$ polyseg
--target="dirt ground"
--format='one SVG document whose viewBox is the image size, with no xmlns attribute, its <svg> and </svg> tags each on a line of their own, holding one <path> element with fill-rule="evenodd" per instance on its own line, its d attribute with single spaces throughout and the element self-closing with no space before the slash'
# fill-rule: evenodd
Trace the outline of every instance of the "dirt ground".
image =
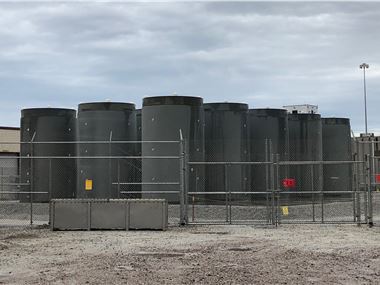
<svg viewBox="0 0 380 285">
<path fill-rule="evenodd" d="M 10 229 L 0 228 L 0 284 L 192 284 L 380 284 L 380 226 L 370 229 L 365 226 L 359 227 L 351 225 L 282 225 L 279 229 L 248 226 L 203 226 L 180 228 L 171 228 L 165 232 L 157 231 L 98 231 L 52 232 L 47 229 Z"/>
</svg>

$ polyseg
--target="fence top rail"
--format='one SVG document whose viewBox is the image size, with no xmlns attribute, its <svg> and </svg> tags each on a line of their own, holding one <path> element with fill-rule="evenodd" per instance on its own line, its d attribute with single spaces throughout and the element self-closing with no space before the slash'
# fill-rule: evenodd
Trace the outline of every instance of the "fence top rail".
<svg viewBox="0 0 380 285">
<path fill-rule="evenodd" d="M 227 191 L 197 192 L 189 192 L 186 194 L 191 195 L 226 195 L 230 194 L 239 195 L 266 195 L 274 193 L 287 194 L 340 194 L 350 194 L 357 193 L 357 191 L 330 191 L 326 190 L 322 191 L 293 191 L 273 190 L 269 190 L 267 191 L 255 192 L 251 192 Z"/>
<path fill-rule="evenodd" d="M 235 161 L 233 162 L 213 162 L 209 161 L 205 162 L 197 161 L 191 161 L 193 162 L 188 162 L 189 165 L 245 165 L 243 164 L 252 165 L 261 165 L 272 164 L 272 162 L 267 161 L 259 162 L 255 161 L 249 162 L 250 161 L 242 162 Z"/>
<path fill-rule="evenodd" d="M 362 141 L 358 140 L 356 142 L 360 144 L 380 144 L 380 141 L 370 140 L 366 141 Z"/>
<path fill-rule="evenodd" d="M 227 195 L 231 194 L 248 195 L 268 195 L 274 192 L 270 190 L 267 191 L 257 192 L 237 192 L 221 191 L 217 191 L 209 192 L 211 191 L 205 192 L 189 192 L 186 194 L 191 195 Z"/>
<path fill-rule="evenodd" d="M 274 190 L 277 192 L 281 194 L 301 195 L 304 194 L 327 194 L 325 195 L 332 194 L 352 194 L 361 192 L 359 191 L 354 191 L 356 190 L 349 191 L 345 190 L 339 191 L 333 191 L 325 190 L 319 191 L 321 190 L 315 191 L 311 190 L 305 191 L 290 191 L 278 190 Z"/>
<path fill-rule="evenodd" d="M 112 182 L 112 185 L 180 185 L 180 182 Z"/>
<path fill-rule="evenodd" d="M 363 161 L 325 161 L 280 161 L 276 162 L 268 161 L 189 161 L 188 164 L 191 165 L 213 165 L 211 164 L 220 165 L 268 165 L 272 164 L 285 165 L 305 165 L 332 164 L 363 164 L 367 162 Z M 137 155 L 115 156 L 104 155 L 96 156 L 31 156 L 33 155 L 27 156 L 7 155 L 5 156 L 0 156 L 0 160 L 13 159 L 63 159 L 67 158 L 72 159 L 133 159 L 131 158 L 140 159 L 178 159 L 182 157 L 177 155 L 145 156 Z"/>
<path fill-rule="evenodd" d="M 14 142 L 10 142 L 4 141 L 0 142 L 0 146 L 2 144 L 8 144 L 12 145 L 16 144 L 107 144 L 112 143 L 110 144 L 139 143 L 181 143 L 181 141 L 179 140 L 169 141 L 171 140 L 165 141 L 125 141 L 109 140 L 107 141 L 44 141 L 40 141 Z"/>
<path fill-rule="evenodd" d="M 168 190 L 168 191 L 163 190 L 161 191 L 120 191 L 121 194 L 158 194 L 156 195 L 163 194 L 178 194 L 181 192 L 179 191 L 172 191 Z"/>
<path fill-rule="evenodd" d="M 364 161 L 279 161 L 274 164 L 285 165 L 308 165 L 331 164 L 362 164 L 366 162 Z"/>
<path fill-rule="evenodd" d="M 49 194 L 49 192 L 43 192 L 37 191 L 39 192 L 29 191 L 1 191 L 0 194 Z"/>
<path fill-rule="evenodd" d="M 16 157 L 19 159 L 180 159 L 181 157 L 182 156 L 0 156 L 0 162 L 2 158 L 3 159 L 7 159 L 11 158 L 13 159 Z"/>
<path fill-rule="evenodd" d="M 197 161 L 191 161 L 187 163 L 190 165 L 246 165 L 267 165 L 271 164 L 288 165 L 309 165 L 316 164 L 314 165 L 325 164 L 350 164 L 357 163 L 357 164 L 366 163 L 363 161 L 280 161 L 276 162 L 268 161 L 250 161 L 240 162 L 236 161 L 232 162 L 226 162 L 228 161 L 223 162 L 203 161 L 205 162 Z"/>
</svg>

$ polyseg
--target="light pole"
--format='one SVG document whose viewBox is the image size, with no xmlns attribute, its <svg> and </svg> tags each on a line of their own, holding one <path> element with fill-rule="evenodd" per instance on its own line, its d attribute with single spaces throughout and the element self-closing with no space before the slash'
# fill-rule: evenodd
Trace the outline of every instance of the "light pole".
<svg viewBox="0 0 380 285">
<path fill-rule="evenodd" d="M 367 120 L 367 110 L 366 93 L 366 69 L 370 68 L 369 67 L 369 65 L 365 63 L 363 63 L 359 66 L 361 70 L 362 69 L 363 69 L 364 83 L 363 81 L 364 87 L 364 98 L 365 116 L 365 133 L 366 137 L 368 135 Z"/>
</svg>

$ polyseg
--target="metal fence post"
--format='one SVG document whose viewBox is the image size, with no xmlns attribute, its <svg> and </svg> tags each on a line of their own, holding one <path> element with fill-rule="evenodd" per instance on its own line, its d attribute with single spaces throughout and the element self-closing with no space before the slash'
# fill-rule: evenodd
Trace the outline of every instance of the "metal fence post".
<svg viewBox="0 0 380 285">
<path fill-rule="evenodd" d="M 186 148 L 186 142 L 187 141 L 183 140 L 183 148 L 184 152 L 183 157 L 183 164 L 184 188 L 184 219 L 187 225 L 188 223 L 188 207 L 189 203 L 188 190 L 190 184 L 189 183 L 190 178 L 189 177 L 190 173 L 188 167 L 188 154 Z"/>
<path fill-rule="evenodd" d="M 355 186 L 356 196 L 356 213 L 357 225 L 360 226 L 361 224 L 361 202 L 360 185 L 360 177 L 359 173 L 360 167 L 357 167 L 359 166 L 355 164 L 356 166 L 356 182 Z"/>
<path fill-rule="evenodd" d="M 186 196 L 187 196 L 185 183 L 186 185 L 186 160 L 185 158 L 186 154 L 185 147 L 185 143 L 184 139 L 182 135 L 182 131 L 180 129 L 180 162 L 179 160 L 180 168 L 180 189 L 179 193 L 180 197 L 179 196 L 180 206 L 180 223 L 181 225 L 185 225 L 188 223 L 186 202 L 187 201 Z"/>
<path fill-rule="evenodd" d="M 225 204 L 226 208 L 225 209 L 226 219 L 226 223 L 230 222 L 229 221 L 228 208 L 228 170 L 227 166 L 228 167 L 226 163 L 224 163 L 224 184 L 225 200 Z"/>
<path fill-rule="evenodd" d="M 49 188 L 48 190 L 49 194 L 48 192 L 49 198 L 49 202 L 52 198 L 52 162 L 50 157 L 49 160 L 49 175 L 48 173 L 49 177 L 48 175 L 49 179 Z"/>
<path fill-rule="evenodd" d="M 360 171 L 362 164 L 362 162 L 359 164 L 355 163 L 356 182 L 355 186 L 356 196 L 356 209 L 357 225 L 360 226 L 361 224 L 361 195 L 360 191 L 361 187 L 360 184 L 362 180 L 362 175 L 361 177 Z M 360 146 L 359 141 L 356 141 L 356 155 L 355 159 L 359 161 L 362 161 L 362 158 L 359 154 L 360 154 Z"/>
<path fill-rule="evenodd" d="M 321 223 L 324 223 L 324 194 L 325 188 L 324 190 L 323 175 L 323 168 L 324 164 L 322 161 L 321 164 L 319 166 L 318 172 L 319 182 L 322 184 L 319 184 L 319 186 L 321 190 Z"/>
<path fill-rule="evenodd" d="M 312 199 L 312 219 L 314 223 L 315 221 L 315 198 L 314 189 L 315 191 L 314 186 L 314 165 L 312 164 L 310 165 L 311 173 L 311 183 Z"/>
<path fill-rule="evenodd" d="M 369 173 L 369 162 L 368 155 L 366 154 L 364 155 L 365 161 L 365 162 L 363 166 L 363 172 L 365 180 L 365 187 L 363 192 L 364 200 L 364 221 L 367 225 L 368 223 L 368 198 L 369 178 L 370 180 Z"/>
<path fill-rule="evenodd" d="M 117 162 L 117 186 L 118 198 L 120 198 L 120 160 L 118 157 Z"/>
<path fill-rule="evenodd" d="M 268 185 L 269 191 L 273 192 L 272 193 L 272 224 L 277 226 L 278 224 L 278 213 L 279 201 L 279 197 L 276 192 L 274 181 L 275 177 L 274 173 L 275 171 L 275 163 L 277 168 L 279 166 L 278 165 L 275 161 L 275 157 L 272 153 L 272 147 L 271 142 L 270 140 L 266 140 L 267 148 L 268 152 L 267 154 L 269 159 L 267 160 L 270 162 L 269 173 L 268 173 L 270 177 L 267 178 L 269 178 Z M 276 204 L 275 202 L 276 199 Z"/>
<path fill-rule="evenodd" d="M 275 178 L 273 181 L 273 187 L 274 191 L 276 191 L 277 198 L 277 202 L 278 206 L 276 208 L 276 226 L 281 223 L 280 222 L 281 217 L 280 214 L 281 197 L 280 184 L 280 165 L 279 163 L 280 159 L 280 155 L 278 154 L 273 154 L 274 159 L 272 161 L 273 167 L 273 171 L 275 171 Z M 287 207 L 289 204 L 289 200 L 287 200 Z M 272 146 L 270 149 L 272 153 Z"/>
<path fill-rule="evenodd" d="M 110 131 L 108 149 L 109 154 L 108 165 L 108 197 L 112 197 L 112 162 L 111 155 L 112 157 L 112 134 L 113 136 L 112 130 Z"/>
<path fill-rule="evenodd" d="M 191 219 L 193 223 L 195 220 L 195 195 L 192 195 L 192 219 Z M 196 179 L 195 192 L 197 193 L 199 188 L 198 185 L 199 178 L 198 175 L 198 169 L 195 165 L 195 175 Z"/>
<path fill-rule="evenodd" d="M 373 216 L 372 193 L 372 189 L 375 184 L 374 177 L 374 159 L 375 161 L 374 154 L 374 141 L 372 141 L 371 144 L 371 153 L 369 163 L 369 178 L 368 199 L 368 223 L 369 227 L 372 227 L 373 225 Z"/>
<path fill-rule="evenodd" d="M 359 170 L 358 163 L 358 148 L 356 148 L 356 152 L 353 156 L 353 166 L 351 171 L 353 178 L 352 182 L 353 198 L 353 213 L 354 223 L 355 221 L 359 227 L 360 225 L 361 214 L 360 211 L 360 200 L 359 183 L 359 177 L 358 168 Z"/>
<path fill-rule="evenodd" d="M 2 195 L 3 190 L 4 192 L 4 187 L 3 182 L 4 184 L 3 180 L 4 176 L 4 167 L 1 167 L 1 186 L 0 199 L 1 201 Z"/>
<path fill-rule="evenodd" d="M 228 192 L 228 196 L 229 200 L 228 198 L 229 208 L 229 224 L 232 224 L 232 206 L 231 191 L 231 187 L 229 185 L 229 172 L 227 172 L 227 180 Z M 232 167 L 232 165 L 227 165 L 227 169 L 228 171 L 228 167 Z"/>
<path fill-rule="evenodd" d="M 49 179 L 48 183 L 49 181 L 48 197 L 49 195 L 49 219 L 48 223 L 50 226 L 51 222 L 51 218 L 50 220 L 51 214 L 51 207 L 52 191 L 52 167 L 51 158 L 49 158 L 49 173 L 48 175 Z"/>
<path fill-rule="evenodd" d="M 357 163 L 353 162 L 352 167 L 350 167 L 350 171 L 352 179 L 351 180 L 352 201 L 353 203 L 353 221 L 356 222 L 356 186 L 355 188 L 356 182 L 356 164 Z M 352 158 L 354 160 L 352 161 L 356 161 L 356 153 L 355 153 Z"/>
<path fill-rule="evenodd" d="M 270 196 L 269 186 L 268 188 L 269 174 L 268 165 L 266 162 L 265 167 L 265 183 L 266 189 L 265 189 L 267 194 L 266 195 L 266 199 L 267 223 L 268 225 L 271 221 L 273 224 L 273 192 L 271 193 L 272 203 L 269 202 Z M 269 140 L 265 139 L 265 157 L 264 161 L 267 162 L 269 161 L 268 154 L 268 141 Z M 271 206 L 271 211 L 269 210 L 270 208 L 270 203 L 272 207 Z"/>
<path fill-rule="evenodd" d="M 33 223 L 33 197 L 34 185 L 33 181 L 34 173 L 34 162 L 33 158 L 34 154 L 33 149 L 33 141 L 36 133 L 34 133 L 34 134 L 31 141 L 30 140 L 31 158 L 30 178 L 30 224 L 32 227 Z"/>
</svg>

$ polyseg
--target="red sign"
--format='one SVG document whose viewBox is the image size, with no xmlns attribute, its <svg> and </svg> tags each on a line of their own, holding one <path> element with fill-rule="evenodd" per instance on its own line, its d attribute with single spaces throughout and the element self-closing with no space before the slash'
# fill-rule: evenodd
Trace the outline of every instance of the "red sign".
<svg viewBox="0 0 380 285">
<path fill-rule="evenodd" d="M 375 177 L 376 183 L 380 183 L 380 174 L 376 174 Z"/>
<path fill-rule="evenodd" d="M 296 180 L 292 178 L 286 178 L 282 180 L 282 184 L 284 188 L 294 188 L 296 185 Z"/>
</svg>

